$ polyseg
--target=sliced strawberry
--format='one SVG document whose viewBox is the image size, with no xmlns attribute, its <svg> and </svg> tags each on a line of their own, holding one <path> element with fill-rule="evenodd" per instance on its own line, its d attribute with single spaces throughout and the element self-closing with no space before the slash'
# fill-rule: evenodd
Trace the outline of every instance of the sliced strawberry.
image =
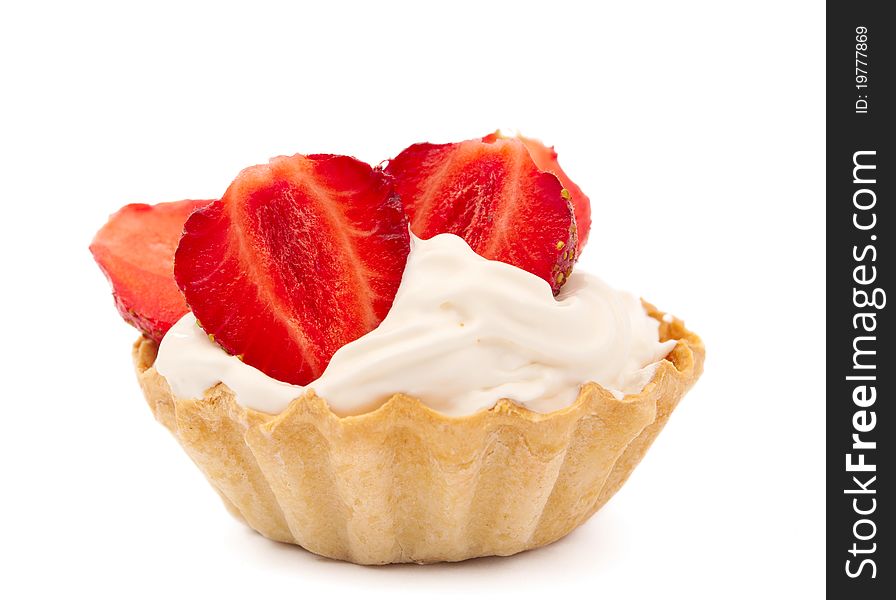
<svg viewBox="0 0 896 600">
<path fill-rule="evenodd" d="M 399 285 L 409 250 L 407 219 L 389 178 L 381 171 L 350 157 L 329 155 L 294 155 L 242 170 L 220 201 L 194 213 L 188 221 L 175 258 L 175 276 L 201 326 L 226 350 L 278 380 L 303 385 L 319 377 L 338 348 L 375 328 L 388 312 Z"/>
<path fill-rule="evenodd" d="M 557 177 L 538 169 L 525 146 L 519 139 L 494 138 L 439 145 L 426 143 L 411 145 L 388 163 L 387 171 L 395 177 L 396 188 L 410 218 L 412 231 L 424 240 L 440 233 L 452 233 L 464 238 L 474 251 L 487 258 L 512 264 L 545 279 L 556 294 L 569 275 L 576 258 L 576 227 L 573 210 Z"/>
<path fill-rule="evenodd" d="M 567 191 L 575 212 L 578 239 L 577 254 L 581 255 L 582 250 L 587 242 L 591 225 L 591 212 L 590 201 L 578 185 L 569 178 L 560 166 L 557 153 L 553 147 L 547 147 L 539 140 L 518 135 L 515 137 L 524 143 L 529 151 L 531 157 L 539 169 L 554 174 L 558 178 Z M 499 131 L 483 138 L 484 141 L 504 137 Z"/>
<path fill-rule="evenodd" d="M 192 212 L 209 204 L 212 200 L 184 200 L 153 205 L 141 204 L 128 204 L 111 216 L 108 222 L 99 230 L 90 246 L 90 251 L 111 284 L 116 306 L 124 319 L 152 339 L 158 342 L 173 324 L 189 310 L 174 278 L 174 255 L 186 220 Z"/>
</svg>

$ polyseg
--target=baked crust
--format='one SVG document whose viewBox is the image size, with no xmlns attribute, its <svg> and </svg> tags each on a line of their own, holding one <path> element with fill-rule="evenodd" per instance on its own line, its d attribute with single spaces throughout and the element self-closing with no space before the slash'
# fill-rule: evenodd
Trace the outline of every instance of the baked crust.
<svg viewBox="0 0 896 600">
<path fill-rule="evenodd" d="M 557 541 L 590 517 L 619 489 L 642 458 L 682 397 L 701 375 L 705 352 L 702 341 L 675 318 L 668 323 L 654 306 L 644 303 L 650 315 L 660 322 L 660 340 L 679 340 L 642 392 L 619 399 L 595 383 L 585 384 L 573 405 L 548 414 L 535 413 L 504 399 L 491 409 L 462 417 L 443 416 L 416 399 L 397 393 L 377 410 L 357 416 L 337 417 L 311 389 L 291 403 L 280 415 L 270 415 L 240 406 L 231 390 L 221 383 L 208 390 L 202 400 L 177 398 L 153 366 L 158 345 L 144 337 L 135 342 L 133 356 L 141 388 L 157 420 L 169 429 L 223 499 L 229 511 L 267 538 L 299 545 L 320 555 L 361 564 L 455 561 L 486 555 L 508 555 Z"/>
</svg>

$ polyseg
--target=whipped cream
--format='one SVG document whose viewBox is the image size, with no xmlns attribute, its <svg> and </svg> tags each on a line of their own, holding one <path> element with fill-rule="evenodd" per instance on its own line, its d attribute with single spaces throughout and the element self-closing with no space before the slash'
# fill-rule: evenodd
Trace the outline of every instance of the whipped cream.
<svg viewBox="0 0 896 600">
<path fill-rule="evenodd" d="M 593 275 L 574 271 L 556 299 L 546 281 L 519 268 L 479 256 L 457 235 L 441 234 L 425 241 L 412 236 L 409 258 L 391 311 L 377 328 L 336 351 L 323 375 L 307 385 L 339 415 L 352 415 L 374 410 L 398 391 L 415 397 L 442 414 L 459 416 L 490 408 L 500 399 L 507 398 L 538 412 L 550 412 L 573 404 L 582 383 L 594 381 L 619 396 L 639 392 L 652 377 L 657 363 L 675 346 L 675 341 L 658 342 L 658 321 L 648 316 L 637 297 L 615 290 Z M 173 326 L 162 340 L 155 366 L 178 397 L 201 398 L 205 390 L 222 381 L 233 391 L 241 405 L 272 414 L 280 413 L 305 388 L 278 381 L 228 354 L 210 339 L 189 313 Z"/>
</svg>

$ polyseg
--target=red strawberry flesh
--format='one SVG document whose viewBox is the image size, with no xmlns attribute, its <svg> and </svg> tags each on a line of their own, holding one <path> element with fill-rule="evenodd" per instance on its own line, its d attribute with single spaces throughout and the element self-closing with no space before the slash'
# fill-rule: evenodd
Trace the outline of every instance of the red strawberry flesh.
<svg viewBox="0 0 896 600">
<path fill-rule="evenodd" d="M 350 157 L 330 155 L 277 157 L 268 164 L 251 167 L 241 172 L 220 201 L 194 214 L 188 221 L 175 258 L 175 275 L 192 311 L 206 331 L 224 349 L 278 380 L 304 385 L 319 377 L 337 349 L 375 328 L 390 309 L 410 250 L 407 220 L 389 179 L 384 173 Z"/>
<path fill-rule="evenodd" d="M 591 225 L 591 211 L 590 200 L 576 183 L 571 180 L 561 167 L 558 160 L 558 155 L 554 148 L 545 146 L 542 142 L 536 139 L 517 135 L 516 137 L 526 146 L 534 162 L 540 170 L 554 174 L 559 180 L 568 193 L 575 212 L 578 241 L 577 248 L 577 254 L 581 255 L 582 250 L 587 242 Z M 486 140 L 504 137 L 499 131 L 482 138 Z"/>
<path fill-rule="evenodd" d="M 128 204 L 111 216 L 108 222 L 99 230 L 90 246 L 91 253 L 111 284 L 116 307 L 126 321 L 140 330 L 148 337 L 158 342 L 176 321 L 189 311 L 174 278 L 174 255 L 186 220 L 192 212 L 209 204 L 212 200 L 184 200 L 153 205 L 141 204 Z"/>
<path fill-rule="evenodd" d="M 424 240 L 443 232 L 461 236 L 475 252 L 489 259 L 505 262 L 526 270 L 546 280 L 556 294 L 568 276 L 576 259 L 577 237 L 573 209 L 558 178 L 537 168 L 523 142 L 516 138 L 495 138 L 449 144 L 414 144 L 389 162 L 387 171 L 395 177 L 396 187 L 410 219 L 412 231 Z"/>
</svg>

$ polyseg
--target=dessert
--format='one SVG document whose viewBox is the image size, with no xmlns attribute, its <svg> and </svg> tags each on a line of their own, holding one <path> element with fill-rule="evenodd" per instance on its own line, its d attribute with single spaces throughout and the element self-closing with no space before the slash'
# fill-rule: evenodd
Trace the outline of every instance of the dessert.
<svg viewBox="0 0 896 600">
<path fill-rule="evenodd" d="M 379 168 L 336 155 L 295 155 L 243 170 L 219 201 L 148 210 L 139 235 L 115 214 L 90 247 L 110 281 L 121 313 L 143 333 L 132 350 L 139 381 L 154 415 L 175 436 L 236 517 L 270 539 L 298 544 L 321 555 L 363 564 L 452 561 L 487 555 L 508 555 L 555 541 L 586 520 L 623 484 L 703 368 L 702 341 L 674 318 L 574 267 L 591 227 L 588 199 L 558 166 L 556 153 L 533 139 L 495 135 L 453 144 L 414 144 Z M 146 252 L 147 239 L 166 251 Z"/>
</svg>

